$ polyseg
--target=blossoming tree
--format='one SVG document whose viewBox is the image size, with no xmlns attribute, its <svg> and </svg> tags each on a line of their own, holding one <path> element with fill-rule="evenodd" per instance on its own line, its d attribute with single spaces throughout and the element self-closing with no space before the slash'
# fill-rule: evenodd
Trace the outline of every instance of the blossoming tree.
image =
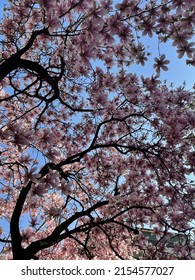
<svg viewBox="0 0 195 280">
<path fill-rule="evenodd" d="M 195 52 L 193 40 L 195 19 L 194 0 L 167 0 L 157 1 L 125 0 L 121 1 L 103 0 L 92 1 L 82 0 L 12 0 L 6 1 L 0 27 L 0 46 L 1 50 L 0 65 L 0 117 L 1 121 L 0 134 L 0 229 L 1 259 L 130 259 L 136 256 L 145 259 L 170 259 L 174 255 L 181 259 L 192 259 L 194 255 L 193 224 L 195 215 L 194 206 L 194 184 L 193 177 L 195 158 L 193 129 L 195 125 L 194 100 L 194 90 L 188 90 L 183 86 L 174 88 L 161 81 L 161 71 L 167 71 L 171 60 L 166 53 L 161 53 L 161 46 L 170 40 L 178 55 L 178 59 L 183 57 L 192 68 L 195 64 Z M 153 76 L 144 77 L 132 72 L 131 68 L 134 63 L 144 66 L 150 54 L 142 39 L 146 37 L 157 41 L 159 56 L 154 58 Z M 157 236 L 156 244 L 151 244 L 139 229 L 144 227 L 151 227 Z M 171 251 L 167 244 L 173 235 L 186 237 L 175 243 Z"/>
</svg>

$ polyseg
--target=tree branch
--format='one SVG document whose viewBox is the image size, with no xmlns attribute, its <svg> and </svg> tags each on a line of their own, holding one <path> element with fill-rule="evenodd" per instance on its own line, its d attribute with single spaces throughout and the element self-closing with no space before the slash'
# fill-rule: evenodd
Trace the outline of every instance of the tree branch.
<svg viewBox="0 0 195 280">
<path fill-rule="evenodd" d="M 23 187 L 17 200 L 16 205 L 13 212 L 10 223 L 10 230 L 12 243 L 13 259 L 23 259 L 24 255 L 23 256 L 24 250 L 21 244 L 22 238 L 19 227 L 19 220 L 22 212 L 23 206 L 29 191 L 30 191 L 32 184 L 32 183 L 30 180 L 26 187 Z"/>
</svg>

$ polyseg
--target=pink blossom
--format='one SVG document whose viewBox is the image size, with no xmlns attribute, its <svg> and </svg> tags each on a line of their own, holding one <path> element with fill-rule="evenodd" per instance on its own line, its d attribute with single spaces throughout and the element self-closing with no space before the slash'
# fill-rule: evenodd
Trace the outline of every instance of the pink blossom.
<svg viewBox="0 0 195 280">
<path fill-rule="evenodd" d="M 147 20 L 149 21 L 145 21 L 143 24 L 143 29 L 144 29 L 142 33 L 143 36 L 148 35 L 150 37 L 154 36 L 153 35 L 154 25 L 155 21 L 153 20 Z"/>
<path fill-rule="evenodd" d="M 136 63 L 138 64 L 142 64 L 140 65 L 144 66 L 146 61 L 147 61 L 146 53 L 144 52 L 140 52 L 142 53 L 138 53 L 136 59 Z"/>
<path fill-rule="evenodd" d="M 54 216 L 55 218 L 55 216 L 59 217 L 62 213 L 63 210 L 59 207 L 51 206 L 50 208 L 45 210 L 45 213 L 50 216 Z"/>
<path fill-rule="evenodd" d="M 51 16 L 46 22 L 46 27 L 49 27 L 49 32 L 51 33 L 55 31 L 57 31 L 58 27 L 59 29 L 61 25 L 60 26 L 59 18 L 57 17 L 53 17 Z"/>
<path fill-rule="evenodd" d="M 30 156 L 29 154 L 24 154 L 26 155 L 22 155 L 19 161 L 23 164 L 30 165 L 30 164 L 33 160 Z"/>
<path fill-rule="evenodd" d="M 59 184 L 60 184 L 58 174 L 54 172 L 49 172 L 51 173 L 48 173 L 45 177 L 40 180 L 40 185 L 45 187 L 47 189 L 54 188 L 58 188 Z"/>
<path fill-rule="evenodd" d="M 109 16 L 108 22 L 108 26 L 106 30 L 110 32 L 112 33 L 110 34 L 117 34 L 119 30 L 123 27 L 123 23 L 120 21 L 121 17 L 122 16 L 118 13 L 115 13 L 115 14 L 110 17 Z"/>
<path fill-rule="evenodd" d="M 97 51 L 97 50 L 93 45 L 87 46 L 88 45 L 84 45 L 80 46 L 80 57 L 83 64 L 88 67 L 91 67 L 90 60 L 94 58 L 95 58 Z"/>
<path fill-rule="evenodd" d="M 190 65 L 195 66 L 195 53 L 194 53 L 191 59 L 187 59 L 186 62 L 189 66 Z"/>
<path fill-rule="evenodd" d="M 96 102 L 101 105 L 104 106 L 106 105 L 108 100 L 107 96 L 103 93 L 100 93 L 96 95 L 95 98 Z"/>
<path fill-rule="evenodd" d="M 177 50 L 178 56 L 180 58 L 182 58 L 186 52 L 186 55 L 190 58 L 192 57 L 195 51 L 195 48 L 192 47 L 195 45 L 195 43 L 191 42 L 192 43 L 185 43 L 179 46 Z"/>
<path fill-rule="evenodd" d="M 100 21 L 97 19 L 90 19 L 84 23 L 87 25 L 83 27 L 86 28 L 86 38 L 87 44 L 89 44 L 90 45 L 93 41 L 94 40 L 99 38 L 99 41 L 101 37 L 99 33 L 103 28 L 103 26 L 104 22 Z"/>
<path fill-rule="evenodd" d="M 168 71 L 168 67 L 166 65 L 170 63 L 170 61 L 165 59 L 166 57 L 164 54 L 159 57 L 161 58 L 155 58 L 155 62 L 157 62 L 153 65 L 154 69 L 155 67 L 156 69 L 157 74 L 159 74 L 161 70 L 161 69 L 165 71 Z"/>
<path fill-rule="evenodd" d="M 33 196 L 36 195 L 40 197 L 41 197 L 47 193 L 48 192 L 48 188 L 44 185 L 46 184 L 38 183 L 40 184 L 33 185 L 31 192 Z"/>
<path fill-rule="evenodd" d="M 59 190 L 60 189 L 62 194 L 67 195 L 71 195 L 72 192 L 71 187 L 73 186 L 73 182 L 71 181 L 67 183 L 63 178 L 61 181 L 61 185 L 59 186 Z"/>
<path fill-rule="evenodd" d="M 51 145 L 55 143 L 56 139 L 56 138 L 53 131 L 52 131 L 48 129 L 44 129 L 42 133 L 40 135 L 40 140 L 47 144 L 50 144 Z"/>
<path fill-rule="evenodd" d="M 61 155 L 61 153 L 55 149 L 53 148 L 48 148 L 48 152 L 46 152 L 47 157 L 51 160 L 54 161 L 56 161 Z"/>
<path fill-rule="evenodd" d="M 26 185 L 29 181 L 30 179 L 33 183 L 37 183 L 39 178 L 40 178 L 40 174 L 36 173 L 34 173 L 37 169 L 36 167 L 32 167 L 29 171 L 25 172 L 24 177 L 23 175 L 24 181 L 24 185 Z"/>
<path fill-rule="evenodd" d="M 52 7 L 53 7 L 54 1 L 50 0 L 37 0 L 38 3 L 44 7 L 48 9 Z"/>
<path fill-rule="evenodd" d="M 122 12 L 127 13 L 127 14 L 131 12 L 131 9 L 130 8 L 134 6 L 136 3 L 134 3 L 138 1 L 134 1 L 122 0 L 124 1 L 120 4 L 116 4 L 115 7 L 117 9 L 121 11 Z"/>
</svg>

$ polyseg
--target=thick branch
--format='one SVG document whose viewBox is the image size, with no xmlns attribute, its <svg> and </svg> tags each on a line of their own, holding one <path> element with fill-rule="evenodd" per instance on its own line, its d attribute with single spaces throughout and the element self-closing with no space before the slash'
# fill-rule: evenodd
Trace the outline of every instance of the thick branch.
<svg viewBox="0 0 195 280">
<path fill-rule="evenodd" d="M 14 54 L 4 62 L 0 65 L 0 81 L 1 81 L 12 71 L 18 68 L 18 63 L 20 59 L 21 56 L 32 47 L 33 44 L 35 39 L 36 39 L 38 35 L 43 34 L 49 34 L 47 28 L 43 28 L 45 29 L 38 30 L 33 32 L 28 42 L 25 47 L 20 50 L 16 53 Z"/>
<path fill-rule="evenodd" d="M 19 59 L 18 61 L 17 68 L 22 68 L 36 72 L 38 75 L 39 73 L 40 78 L 47 82 L 47 83 L 51 85 L 52 88 L 56 91 L 58 91 L 58 87 L 57 84 L 52 77 L 48 74 L 47 70 L 43 67 L 37 62 L 32 61 L 24 59 Z"/>
<path fill-rule="evenodd" d="M 33 242 L 25 249 L 25 253 L 26 259 L 30 259 L 34 257 L 37 252 L 41 250 L 52 246 L 53 245 L 70 236 L 70 232 L 68 230 L 68 226 L 70 225 L 81 217 L 88 216 L 95 210 L 100 207 L 108 204 L 108 201 L 103 201 L 97 203 L 88 209 L 80 212 L 78 212 L 73 215 L 68 219 L 55 228 L 55 229 L 51 234 L 51 235 L 44 239 Z M 64 234 L 60 235 L 62 231 L 66 231 Z"/>
<path fill-rule="evenodd" d="M 32 183 L 31 180 L 26 187 L 23 187 L 17 200 L 16 205 L 11 218 L 10 226 L 10 230 L 12 243 L 13 259 L 23 259 L 23 257 L 24 249 L 23 249 L 21 244 L 22 238 L 20 234 L 19 223 L 20 216 L 22 212 L 23 206 L 29 191 L 30 191 Z"/>
</svg>

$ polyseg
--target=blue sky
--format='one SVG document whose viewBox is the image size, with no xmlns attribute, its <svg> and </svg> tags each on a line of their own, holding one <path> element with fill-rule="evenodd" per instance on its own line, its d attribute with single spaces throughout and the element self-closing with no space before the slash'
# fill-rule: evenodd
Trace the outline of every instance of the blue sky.
<svg viewBox="0 0 195 280">
<path fill-rule="evenodd" d="M 165 44 L 161 44 L 160 47 L 161 54 L 165 53 L 166 55 L 166 60 L 167 58 L 170 62 L 169 66 L 167 65 L 169 69 L 168 71 L 161 71 L 160 76 L 160 78 L 163 82 L 163 80 L 167 80 L 168 84 L 172 83 L 176 86 L 180 86 L 185 81 L 188 90 L 192 88 L 195 82 L 195 67 L 186 64 L 185 60 L 186 56 L 185 55 L 182 59 L 178 59 L 176 48 L 172 46 L 172 42 L 166 42 Z M 136 66 L 132 67 L 135 69 L 136 73 L 137 71 L 145 76 L 149 76 L 149 74 L 155 73 L 155 69 L 153 68 L 154 60 L 154 56 L 158 57 L 158 43 L 157 39 L 153 38 L 148 38 L 146 37 L 144 41 L 150 46 L 149 51 L 151 51 L 153 55 L 148 57 L 148 61 L 146 63 L 146 67 Z"/>
</svg>

